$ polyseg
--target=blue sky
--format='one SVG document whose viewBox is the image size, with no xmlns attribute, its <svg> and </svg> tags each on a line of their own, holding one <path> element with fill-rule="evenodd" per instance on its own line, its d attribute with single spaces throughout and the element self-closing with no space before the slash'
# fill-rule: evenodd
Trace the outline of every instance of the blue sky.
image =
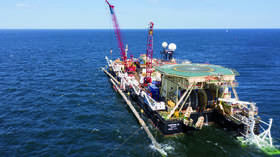
<svg viewBox="0 0 280 157">
<path fill-rule="evenodd" d="M 155 21 L 155 28 L 280 28 L 280 0 L 109 0 L 114 5 L 121 28 L 141 28 L 145 29 L 150 21 Z M 67 29 L 94 28 L 108 29 L 112 28 L 112 23 L 108 8 L 104 0 L 0 0 L 0 28 L 10 28 L 14 29 L 21 28 L 54 28 Z"/>
</svg>

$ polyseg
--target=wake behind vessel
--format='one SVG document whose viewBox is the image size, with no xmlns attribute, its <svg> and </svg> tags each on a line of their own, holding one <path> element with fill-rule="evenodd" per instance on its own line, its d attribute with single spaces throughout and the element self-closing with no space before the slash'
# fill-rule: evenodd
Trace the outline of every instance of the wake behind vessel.
<svg viewBox="0 0 280 157">
<path fill-rule="evenodd" d="M 268 124 L 262 121 L 258 115 L 258 110 L 255 103 L 251 102 L 241 101 L 235 89 L 238 85 L 236 79 L 237 71 L 216 65 L 208 64 L 190 63 L 192 62 L 177 63 L 173 56 L 177 46 L 173 43 L 169 44 L 165 42 L 162 43 L 162 58 L 159 59 L 153 58 L 153 31 L 154 23 L 150 22 L 148 32 L 147 49 L 146 54 L 139 55 L 139 58 L 127 57 L 127 48 L 125 49 L 123 44 L 119 27 L 115 14 L 113 5 L 106 1 L 109 6 L 113 21 L 116 35 L 118 40 L 118 44 L 121 54 L 120 58 L 113 60 L 106 58 L 108 64 L 104 70 L 112 79 L 113 86 L 118 89 L 125 99 L 136 102 L 148 118 L 152 121 L 153 125 L 161 131 L 163 135 L 172 135 L 180 133 L 185 133 L 199 129 L 203 129 L 203 126 L 214 123 L 221 127 L 234 132 L 244 144 L 255 144 L 266 152 L 272 154 L 278 154 L 279 152 L 273 145 L 270 131 L 272 124 L 272 118 Z M 262 127 L 262 125 L 267 125 L 267 127 Z M 143 120 L 139 120 L 140 124 Z"/>
</svg>

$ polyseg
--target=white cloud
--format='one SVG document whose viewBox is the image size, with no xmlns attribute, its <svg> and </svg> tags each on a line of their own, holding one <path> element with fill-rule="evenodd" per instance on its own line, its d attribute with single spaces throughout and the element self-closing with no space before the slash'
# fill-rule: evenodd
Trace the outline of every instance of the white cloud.
<svg viewBox="0 0 280 157">
<path fill-rule="evenodd" d="M 30 5 L 32 4 L 22 3 L 18 3 L 17 2 L 16 7 L 23 8 L 33 8 L 35 6 Z"/>
</svg>

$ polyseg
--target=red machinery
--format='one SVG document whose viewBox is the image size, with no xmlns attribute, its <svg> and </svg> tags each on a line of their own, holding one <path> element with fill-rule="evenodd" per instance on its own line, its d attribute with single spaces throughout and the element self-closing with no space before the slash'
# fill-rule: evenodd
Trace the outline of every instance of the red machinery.
<svg viewBox="0 0 280 157">
<path fill-rule="evenodd" d="M 121 57 L 124 63 L 125 71 L 129 70 L 128 69 L 127 61 L 127 57 L 125 49 L 123 44 L 120 30 L 119 26 L 114 10 L 114 6 L 112 5 L 106 0 L 106 2 L 108 5 L 110 9 L 110 11 L 112 18 L 113 23 L 115 32 L 118 42 L 118 46 L 121 52 Z"/>
<path fill-rule="evenodd" d="M 152 22 L 150 22 L 149 27 L 148 35 L 147 44 L 146 61 L 146 75 L 147 73 L 145 80 L 145 82 L 150 83 L 152 82 L 151 77 L 151 73 L 153 72 L 152 68 L 153 52 L 153 29 L 154 23 Z"/>
</svg>

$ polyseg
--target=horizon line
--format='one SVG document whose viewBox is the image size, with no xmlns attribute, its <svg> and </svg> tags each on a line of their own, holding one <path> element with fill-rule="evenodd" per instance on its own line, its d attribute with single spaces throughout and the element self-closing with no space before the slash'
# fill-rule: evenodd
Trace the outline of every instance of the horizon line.
<svg viewBox="0 0 280 157">
<path fill-rule="evenodd" d="M 207 28 L 201 27 L 202 28 L 196 27 L 198 28 L 154 28 L 154 30 L 185 30 L 206 29 L 224 29 L 228 30 L 233 29 L 280 29 L 280 27 L 235 27 L 231 28 L 223 27 L 219 27 L 215 28 L 211 27 Z M 115 30 L 112 28 L 0 28 L 0 30 Z M 120 30 L 145 30 L 148 28 L 123 28 Z"/>
</svg>

